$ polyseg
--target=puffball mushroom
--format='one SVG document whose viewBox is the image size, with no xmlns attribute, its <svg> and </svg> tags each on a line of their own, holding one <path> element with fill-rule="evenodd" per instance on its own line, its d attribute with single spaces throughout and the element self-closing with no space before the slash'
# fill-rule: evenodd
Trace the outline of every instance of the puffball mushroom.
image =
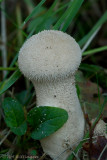
<svg viewBox="0 0 107 160">
<path fill-rule="evenodd" d="M 94 136 L 105 136 L 107 140 L 107 132 L 106 134 L 107 129 L 107 125 L 101 118 L 96 125 L 94 131 Z M 91 123 L 92 121 L 92 124 L 95 120 L 96 119 L 92 119 Z"/>
<path fill-rule="evenodd" d="M 69 117 L 66 123 L 57 131 L 51 135 L 45 138 L 41 139 L 41 144 L 45 153 L 49 155 L 52 159 L 58 156 L 58 155 L 69 147 L 75 147 L 75 144 L 80 141 L 83 137 L 84 131 L 84 118 L 83 114 L 76 92 L 74 75 L 80 64 L 81 60 L 81 51 L 79 46 L 73 38 L 67 34 L 60 31 L 49 30 L 45 30 L 33 36 L 26 41 L 20 50 L 18 60 L 19 67 L 21 71 L 28 79 L 32 81 L 36 91 L 37 103 L 38 106 L 50 106 L 59 107 L 65 109 L 68 113 Z M 59 160 L 66 160 L 66 159 L 70 153 L 70 150 L 67 150 L 64 154 L 59 157 Z"/>
</svg>

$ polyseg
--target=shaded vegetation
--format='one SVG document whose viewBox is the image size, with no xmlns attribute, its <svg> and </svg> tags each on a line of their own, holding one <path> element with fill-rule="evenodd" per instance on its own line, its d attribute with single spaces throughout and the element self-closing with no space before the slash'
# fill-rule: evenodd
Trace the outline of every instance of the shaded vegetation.
<svg viewBox="0 0 107 160">
<path fill-rule="evenodd" d="M 7 0 L 1 0 L 0 3 L 1 16 L 0 23 L 1 34 L 0 37 L 0 155 L 2 155 L 1 160 L 8 160 L 6 154 L 11 155 L 15 155 L 12 159 L 17 160 L 19 155 L 33 155 L 45 160 L 51 159 L 50 157 L 45 155 L 40 145 L 39 141 L 34 141 L 29 135 L 31 130 L 31 126 L 26 126 L 27 113 L 36 106 L 36 98 L 32 84 L 22 76 L 18 68 L 17 59 L 19 50 L 22 45 L 28 38 L 37 33 L 45 29 L 52 29 L 61 30 L 69 34 L 74 37 L 81 47 L 83 56 L 81 64 L 79 70 L 76 74 L 76 83 L 78 96 L 80 100 L 84 113 L 85 119 L 88 113 L 89 122 L 91 123 L 91 119 L 96 118 L 93 127 L 92 132 L 100 119 L 107 119 L 107 103 L 106 105 L 107 97 L 107 28 L 107 0 L 72 0 L 74 1 L 66 0 Z M 14 121 L 15 126 L 13 125 L 13 121 L 10 107 L 12 107 L 6 100 L 7 97 L 10 97 L 11 101 L 13 98 L 19 107 L 18 110 L 20 116 L 16 117 L 17 123 Z M 83 141 L 78 144 L 77 148 L 73 151 L 68 160 L 79 159 L 83 160 L 83 156 L 78 157 L 78 152 L 82 147 L 82 146 L 87 140 L 90 136 L 89 131 L 88 131 L 85 136 Z M 101 160 L 97 158 L 101 155 L 103 148 L 100 152 L 100 154 L 94 155 L 90 158 L 95 158 L 95 160 Z M 6 119 L 7 111 L 9 109 L 11 115 L 9 120 Z M 8 107 L 3 109 L 3 103 L 7 103 Z M 97 141 L 102 141 L 105 139 L 97 137 Z M 24 122 L 24 127 L 20 128 L 22 123 Z M 18 130 L 13 127 L 19 127 Z M 16 134 L 19 130 L 20 134 Z M 104 148 L 106 144 L 104 140 Z M 27 158 L 27 160 L 31 160 L 31 158 Z M 95 144 L 96 148 L 99 147 Z M 101 159 L 106 160 L 106 158 Z M 6 122 L 9 121 L 9 124 Z"/>
</svg>

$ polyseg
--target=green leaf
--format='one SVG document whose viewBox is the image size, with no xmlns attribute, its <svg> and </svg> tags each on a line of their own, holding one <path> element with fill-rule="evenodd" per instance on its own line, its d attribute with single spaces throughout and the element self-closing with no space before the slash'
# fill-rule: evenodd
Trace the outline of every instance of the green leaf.
<svg viewBox="0 0 107 160">
<path fill-rule="evenodd" d="M 10 79 L 5 80 L 0 87 L 0 94 L 4 93 L 7 89 L 8 89 L 20 78 L 21 74 L 21 73 L 18 68 L 9 78 Z"/>
<path fill-rule="evenodd" d="M 27 129 L 27 124 L 25 120 L 20 126 L 14 127 L 11 128 L 11 131 L 15 134 L 20 136 L 25 134 Z"/>
<path fill-rule="evenodd" d="M 5 121 L 8 127 L 10 127 L 11 130 L 17 135 L 24 135 L 27 129 L 27 125 L 25 121 L 24 113 L 22 105 L 17 101 L 11 98 L 5 98 L 3 102 L 2 106 L 4 110 L 5 116 Z"/>
<path fill-rule="evenodd" d="M 67 31 L 65 30 L 67 29 L 69 25 L 72 21 L 78 11 L 84 0 L 75 0 L 72 2 L 70 2 L 69 6 L 66 11 L 55 25 L 55 26 L 52 28 L 56 30 L 59 29 L 60 26 L 64 23 L 64 24 L 61 30 L 63 31 Z"/>
<path fill-rule="evenodd" d="M 28 114 L 28 118 L 27 119 L 29 123 L 34 129 L 32 133 L 31 132 L 31 137 L 34 139 L 39 140 L 43 138 L 48 136 L 56 131 L 63 126 L 65 122 L 66 122 L 68 118 L 68 114 L 66 110 L 60 108 L 45 106 L 39 106 L 41 107 L 36 107 L 31 110 Z"/>
<path fill-rule="evenodd" d="M 0 155 L 0 160 L 10 160 L 10 158 L 9 158 L 5 155 Z"/>
</svg>

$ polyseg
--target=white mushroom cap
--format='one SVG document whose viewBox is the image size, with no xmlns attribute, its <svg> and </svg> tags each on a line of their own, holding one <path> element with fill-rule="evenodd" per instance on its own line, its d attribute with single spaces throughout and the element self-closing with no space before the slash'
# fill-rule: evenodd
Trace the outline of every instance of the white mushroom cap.
<svg viewBox="0 0 107 160">
<path fill-rule="evenodd" d="M 46 30 L 34 35 L 26 41 L 20 50 L 18 59 L 19 67 L 23 74 L 28 78 L 32 80 L 40 81 L 43 80 L 51 80 L 60 78 L 62 79 L 71 75 L 77 70 L 79 65 L 81 61 L 81 51 L 79 46 L 73 38 L 67 34 L 60 31 L 52 30 Z"/>
</svg>

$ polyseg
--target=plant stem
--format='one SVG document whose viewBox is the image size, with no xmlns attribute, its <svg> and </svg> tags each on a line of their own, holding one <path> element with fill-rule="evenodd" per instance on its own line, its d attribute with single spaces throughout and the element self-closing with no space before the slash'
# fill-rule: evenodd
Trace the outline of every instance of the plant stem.
<svg viewBox="0 0 107 160">
<path fill-rule="evenodd" d="M 14 71 L 18 68 L 15 67 L 0 67 L 0 71 Z"/>
<path fill-rule="evenodd" d="M 7 49 L 6 44 L 7 40 L 6 33 L 6 18 L 4 13 L 1 9 L 1 35 L 2 43 L 3 43 L 1 48 L 2 52 L 2 61 L 3 67 L 7 67 Z M 6 0 L 2 1 L 1 5 L 4 11 L 5 7 L 5 1 Z M 3 77 L 5 77 L 6 73 L 7 72 L 3 70 Z"/>
</svg>

